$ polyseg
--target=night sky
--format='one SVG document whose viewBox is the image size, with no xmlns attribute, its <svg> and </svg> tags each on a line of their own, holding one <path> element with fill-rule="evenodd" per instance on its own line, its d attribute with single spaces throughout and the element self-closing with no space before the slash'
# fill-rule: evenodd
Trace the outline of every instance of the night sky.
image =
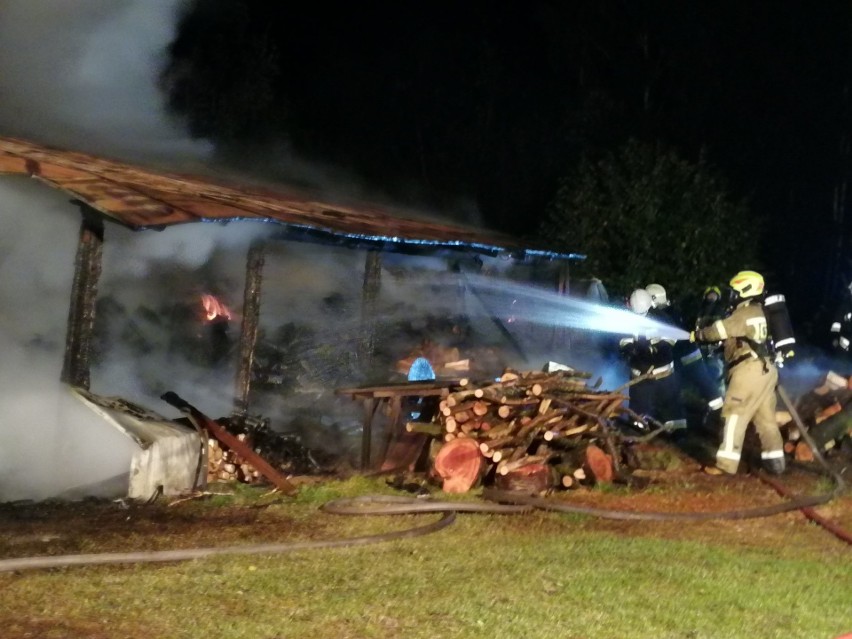
<svg viewBox="0 0 852 639">
<path fill-rule="evenodd" d="M 223 159 L 258 158 L 274 145 L 285 143 L 308 159 L 339 164 L 399 200 L 445 207 L 465 196 L 475 201 L 487 226 L 512 233 L 533 234 L 561 179 L 584 157 L 595 158 L 634 139 L 665 145 L 693 162 L 702 157 L 725 178 L 734 196 L 748 199 L 753 214 L 741 224 L 761 229 L 760 252 L 768 280 L 786 293 L 797 313 L 815 317 L 833 307 L 852 274 L 848 223 L 841 214 L 848 200 L 843 191 L 850 174 L 850 81 L 852 74 L 852 3 L 847 1 L 699 2 L 604 0 L 561 2 L 299 3 L 295 5 L 251 0 L 203 0 L 193 3 L 181 23 L 163 80 L 173 111 L 187 117 L 193 134 L 214 140 Z"/>
</svg>

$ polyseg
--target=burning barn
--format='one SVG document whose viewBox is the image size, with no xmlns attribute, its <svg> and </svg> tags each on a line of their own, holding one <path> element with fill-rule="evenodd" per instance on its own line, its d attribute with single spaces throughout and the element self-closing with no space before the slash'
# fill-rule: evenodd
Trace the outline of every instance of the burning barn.
<svg viewBox="0 0 852 639">
<path fill-rule="evenodd" d="M 316 402 L 326 386 L 369 379 L 371 363 L 387 342 L 378 324 L 380 290 L 397 282 L 382 281 L 382 271 L 391 272 L 396 256 L 443 258 L 454 261 L 504 257 L 515 263 L 544 262 L 563 265 L 582 256 L 529 246 L 517 239 L 459 226 L 402 216 L 375 205 L 345 205 L 293 190 L 234 187 L 217 180 L 164 173 L 88 155 L 49 148 L 18 139 L 0 138 L 0 174 L 28 176 L 70 195 L 81 217 L 60 381 L 79 391 L 85 404 L 136 443 L 136 449 L 160 460 L 126 459 L 144 490 L 127 487 L 134 497 L 156 486 L 177 493 L 199 483 L 197 434 L 190 425 L 163 418 L 135 401 L 102 398 L 103 388 L 124 374 L 123 366 L 105 357 L 106 344 L 121 340 L 128 361 L 137 367 L 153 350 L 164 353 L 139 397 L 154 398 L 175 389 L 194 400 L 192 389 L 203 385 L 212 388 L 213 409 L 237 425 L 279 407 L 286 383 L 295 384 L 306 402 Z M 119 288 L 154 287 L 158 294 L 181 292 L 167 303 L 140 305 L 131 320 L 122 323 L 119 336 L 110 318 L 129 314 L 117 294 L 103 295 L 109 268 L 103 257 L 112 236 L 142 232 L 155 245 L 161 237 L 156 231 L 186 227 L 195 222 L 212 222 L 224 234 L 249 236 L 236 269 L 233 250 L 227 255 L 229 274 L 225 283 L 210 278 L 205 257 L 179 271 L 144 272 Z M 324 330 L 318 321 L 296 322 L 303 314 L 298 293 L 287 299 L 279 290 L 285 280 L 289 287 L 316 285 L 323 276 L 317 262 L 314 269 L 305 248 L 318 255 L 317 244 L 345 265 L 345 287 L 354 302 L 331 287 L 320 301 L 325 316 L 337 322 Z M 132 260 L 125 254 L 114 259 L 113 268 L 130 269 Z M 266 309 L 276 303 L 275 325 L 264 326 Z M 293 267 L 292 255 L 306 257 L 307 266 Z M 176 252 L 195 250 L 197 241 L 192 238 Z M 299 349 L 297 374 L 292 372 L 292 352 Z M 427 299 L 435 286 L 413 293 Z M 180 362 L 193 362 L 192 375 Z M 410 353 L 394 353 L 395 363 Z M 410 344 L 419 343 L 419 336 L 409 335 Z M 210 224 L 192 225 L 196 229 L 210 228 Z M 336 342 L 345 331 L 346 343 Z M 454 323 L 448 330 L 464 331 Z"/>
</svg>

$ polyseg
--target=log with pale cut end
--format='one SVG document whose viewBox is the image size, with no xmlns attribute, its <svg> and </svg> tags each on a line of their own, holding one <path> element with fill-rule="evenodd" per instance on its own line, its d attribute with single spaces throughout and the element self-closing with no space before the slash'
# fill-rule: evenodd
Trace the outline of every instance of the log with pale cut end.
<svg viewBox="0 0 852 639">
<path fill-rule="evenodd" d="M 508 459 L 504 458 L 497 466 L 497 475 L 506 475 L 522 467 L 531 465 L 544 463 L 548 459 L 544 456 L 526 455 L 523 450 L 515 449 L 515 455 L 510 455 Z"/>
<path fill-rule="evenodd" d="M 510 447 L 489 451 L 492 453 L 491 457 L 492 463 L 504 462 L 508 461 L 518 450 L 518 449 Z M 521 449 L 519 454 L 523 454 L 523 450 Z"/>
<path fill-rule="evenodd" d="M 586 449 L 585 456 L 586 465 L 597 482 L 611 482 L 614 476 L 612 458 L 597 446 L 593 444 L 589 444 Z"/>
<path fill-rule="evenodd" d="M 470 438 L 451 440 L 443 446 L 435 458 L 434 469 L 438 476 L 443 479 L 443 491 L 449 493 L 463 493 L 468 491 L 479 479 L 483 463 L 483 458 L 476 441 Z"/>
<path fill-rule="evenodd" d="M 466 422 L 473 418 L 473 414 L 469 411 L 464 410 L 453 414 L 453 417 L 457 423 L 457 424 L 461 424 Z"/>
<path fill-rule="evenodd" d="M 485 416 L 489 411 L 488 403 L 483 401 L 479 400 L 474 402 L 473 401 L 472 411 L 477 417 L 481 417 Z"/>
<path fill-rule="evenodd" d="M 442 434 L 443 430 L 439 424 L 428 422 L 407 422 L 405 427 L 407 432 L 412 433 L 418 433 L 437 437 Z"/>
<path fill-rule="evenodd" d="M 517 446 L 520 442 L 518 438 L 512 435 L 509 435 L 504 437 L 482 441 L 479 445 L 481 450 L 494 450 L 502 448 Z"/>
</svg>

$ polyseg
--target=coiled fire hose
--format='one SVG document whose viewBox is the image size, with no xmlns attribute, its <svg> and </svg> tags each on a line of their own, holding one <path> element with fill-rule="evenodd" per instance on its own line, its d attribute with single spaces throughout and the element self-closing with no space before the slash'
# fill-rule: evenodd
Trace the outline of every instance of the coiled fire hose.
<svg viewBox="0 0 852 639">
<path fill-rule="evenodd" d="M 449 502 L 409 497 L 376 495 L 332 500 L 321 507 L 324 512 L 342 515 L 379 515 L 443 513 L 438 522 L 394 532 L 350 538 L 302 542 L 241 545 L 237 546 L 120 553 L 103 553 L 28 557 L 0 560 L 0 572 L 111 564 L 172 562 L 198 559 L 219 555 L 281 554 L 303 550 L 360 546 L 425 535 L 442 529 L 453 523 L 458 512 L 471 512 L 513 514 L 529 512 L 533 509 L 579 514 L 602 518 L 635 521 L 690 521 L 735 520 L 764 517 L 801 509 L 808 517 L 848 543 L 852 543 L 852 535 L 820 517 L 811 508 L 831 501 L 847 487 L 843 478 L 828 465 L 813 441 L 785 390 L 779 385 L 779 395 L 790 411 L 803 437 L 815 452 L 815 456 L 835 482 L 834 490 L 817 495 L 792 498 L 784 487 L 761 472 L 757 476 L 789 500 L 778 504 L 726 511 L 706 512 L 668 512 L 626 511 L 577 505 L 515 492 L 487 489 L 482 492 L 486 502 Z"/>
</svg>

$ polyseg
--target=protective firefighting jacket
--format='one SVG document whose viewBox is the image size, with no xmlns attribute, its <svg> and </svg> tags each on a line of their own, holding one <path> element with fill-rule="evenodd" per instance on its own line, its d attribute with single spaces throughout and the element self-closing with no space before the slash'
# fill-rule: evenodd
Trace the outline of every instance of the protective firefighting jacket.
<svg viewBox="0 0 852 639">
<path fill-rule="evenodd" d="M 680 340 L 674 343 L 672 353 L 675 366 L 679 368 L 688 366 L 702 360 L 702 355 L 698 347 L 686 340 Z M 684 323 L 677 312 L 670 306 L 666 307 L 654 308 L 649 311 L 648 316 L 661 322 L 673 326 L 677 328 L 684 329 Z"/>
<path fill-rule="evenodd" d="M 832 342 L 832 346 L 844 352 L 850 352 L 852 349 L 852 299 L 847 299 L 841 306 L 835 316 L 830 328 Z"/>
<path fill-rule="evenodd" d="M 722 342 L 725 361 L 730 372 L 740 363 L 753 359 L 761 359 L 768 363 L 770 356 L 768 341 L 768 326 L 762 305 L 758 299 L 750 298 L 741 302 L 727 318 L 718 320 L 709 326 L 695 332 L 696 341 L 705 342 Z"/>
<path fill-rule="evenodd" d="M 620 350 L 630 368 L 633 377 L 638 377 L 642 375 L 651 374 L 659 377 L 663 377 L 673 372 L 674 368 L 673 361 L 673 350 L 674 340 L 669 340 L 657 338 L 648 338 L 641 336 L 633 336 L 621 339 L 619 345 Z"/>
</svg>

